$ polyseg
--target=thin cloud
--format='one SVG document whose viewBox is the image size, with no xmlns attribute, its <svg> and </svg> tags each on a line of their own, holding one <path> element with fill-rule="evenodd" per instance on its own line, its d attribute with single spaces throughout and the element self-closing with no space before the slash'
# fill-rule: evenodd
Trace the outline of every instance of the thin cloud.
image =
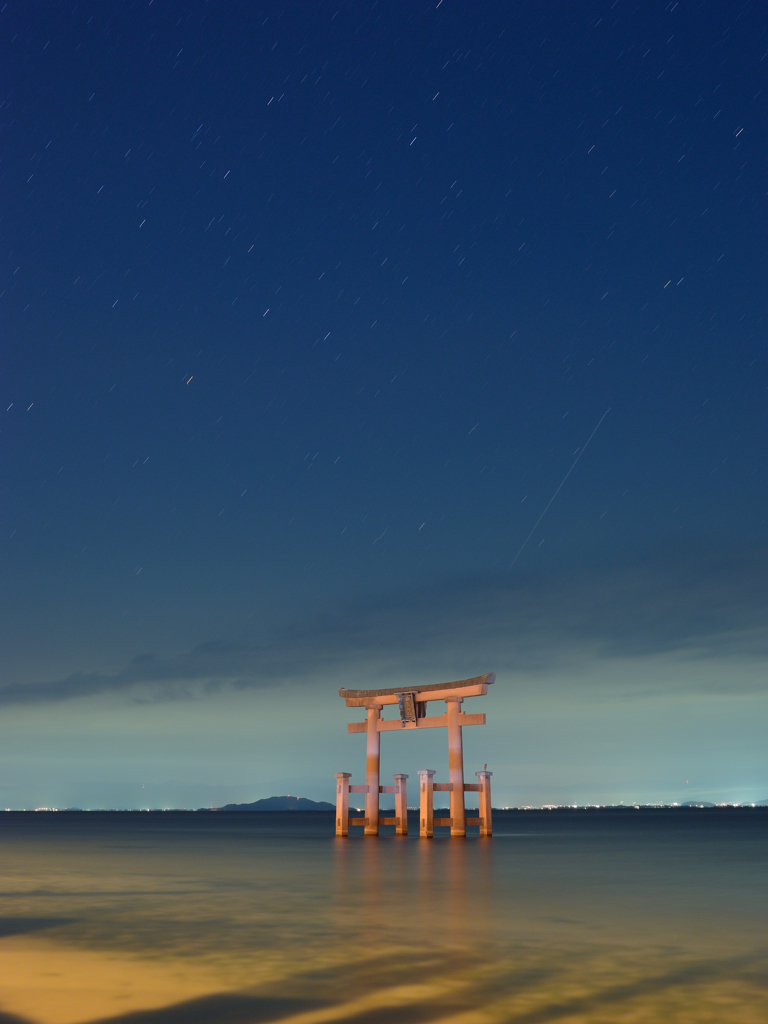
<svg viewBox="0 0 768 1024">
<path fill-rule="evenodd" d="M 768 657 L 768 547 L 734 551 L 659 551 L 641 560 L 522 579 L 511 573 L 454 580 L 387 599 L 358 604 L 336 615 L 285 630 L 261 646 L 248 640 L 210 640 L 175 658 L 163 659 L 144 653 L 115 673 L 75 673 L 57 680 L 25 684 L 13 683 L 0 687 L 0 705 L 43 703 L 135 690 L 134 699 L 157 700 L 187 699 L 204 693 L 212 695 L 228 687 L 239 690 L 284 684 L 288 681 L 326 681 L 334 674 L 355 672 L 375 685 L 376 679 L 410 674 L 419 678 L 492 670 L 502 661 L 505 671 L 553 671 L 578 659 L 589 661 L 673 654 L 679 657 L 751 660 Z"/>
</svg>

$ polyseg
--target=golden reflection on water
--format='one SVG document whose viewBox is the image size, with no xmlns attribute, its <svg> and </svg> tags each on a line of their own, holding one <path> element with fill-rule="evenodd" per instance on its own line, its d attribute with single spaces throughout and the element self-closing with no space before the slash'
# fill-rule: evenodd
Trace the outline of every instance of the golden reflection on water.
<svg viewBox="0 0 768 1024">
<path fill-rule="evenodd" d="M 768 1020 L 766 814 L 747 820 L 650 825 L 501 815 L 493 839 L 333 838 L 331 818 L 313 817 L 174 815 L 0 816 L 0 1024 L 27 1021 L 61 1024 L 110 1020 L 138 1024 L 242 1024 L 277 1020 L 293 1024 L 419 1022 L 542 1024 L 546 1022 L 763 1022 Z"/>
</svg>

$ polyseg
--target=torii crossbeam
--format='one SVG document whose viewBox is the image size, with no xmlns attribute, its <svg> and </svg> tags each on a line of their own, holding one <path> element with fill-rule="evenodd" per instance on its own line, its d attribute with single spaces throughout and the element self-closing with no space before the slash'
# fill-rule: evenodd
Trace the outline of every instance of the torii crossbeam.
<svg viewBox="0 0 768 1024">
<path fill-rule="evenodd" d="M 366 785 L 349 785 L 350 773 L 337 773 L 337 800 L 336 835 L 347 836 L 349 825 L 363 825 L 365 835 L 378 835 L 380 824 L 395 825 L 397 834 L 407 834 L 407 775 L 395 775 L 396 786 L 380 786 L 380 733 L 386 731 L 447 727 L 449 751 L 449 783 L 434 783 L 435 771 L 428 769 L 420 771 L 420 835 L 426 839 L 432 837 L 434 825 L 449 825 L 453 836 L 466 836 L 466 825 L 479 825 L 481 835 L 492 835 L 490 784 L 491 771 L 475 772 L 479 781 L 475 784 L 464 784 L 462 726 L 485 724 L 486 714 L 463 714 L 459 708 L 465 697 L 486 695 L 490 684 L 495 683 L 495 673 L 488 673 L 471 679 L 425 686 L 418 689 L 338 690 L 348 707 L 366 707 L 367 721 L 348 724 L 348 733 L 367 733 Z M 433 791 L 450 792 L 450 818 L 433 818 Z M 395 793 L 396 815 L 393 819 L 379 817 L 379 796 L 380 792 Z M 365 818 L 349 818 L 349 792 L 365 794 Z M 463 797 L 466 791 L 477 791 L 479 795 L 479 817 L 467 819 Z M 445 714 L 432 717 L 426 715 L 427 702 L 443 699 L 448 707 Z M 385 720 L 381 718 L 382 707 L 389 704 L 399 704 L 399 719 Z"/>
</svg>

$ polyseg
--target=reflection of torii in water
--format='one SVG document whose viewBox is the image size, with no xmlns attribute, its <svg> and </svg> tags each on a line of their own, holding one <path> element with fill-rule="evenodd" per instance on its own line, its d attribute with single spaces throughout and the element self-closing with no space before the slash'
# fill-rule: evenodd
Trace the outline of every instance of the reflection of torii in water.
<svg viewBox="0 0 768 1024">
<path fill-rule="evenodd" d="M 367 722 L 349 723 L 349 733 L 366 732 L 367 738 L 366 785 L 349 785 L 350 773 L 337 773 L 337 794 L 336 835 L 346 836 L 350 825 L 362 825 L 366 835 L 378 835 L 379 825 L 395 825 L 397 835 L 407 835 L 407 775 L 395 775 L 395 786 L 380 786 L 380 733 L 384 731 L 447 727 L 449 747 L 449 783 L 434 783 L 434 770 L 420 770 L 420 836 L 433 837 L 433 826 L 450 826 L 452 836 L 466 836 L 466 825 L 478 825 L 481 837 L 492 835 L 490 777 L 486 764 L 483 771 L 475 773 L 479 781 L 475 784 L 464 784 L 462 733 L 463 725 L 485 724 L 485 714 L 463 714 L 459 708 L 465 697 L 486 695 L 489 685 L 495 682 L 495 673 L 489 673 L 472 679 L 426 686 L 412 690 L 391 689 L 371 690 L 338 690 L 348 707 L 365 707 L 368 713 Z M 450 792 L 450 818 L 433 818 L 433 791 Z M 365 818 L 349 818 L 349 792 L 365 794 Z M 395 794 L 395 818 L 379 818 L 379 796 L 382 792 Z M 479 795 L 479 817 L 465 817 L 464 791 L 477 791 Z M 433 700 L 445 700 L 448 709 L 442 716 L 426 717 L 426 703 Z M 383 705 L 398 704 L 400 715 L 399 719 L 383 720 L 381 716 Z"/>
</svg>

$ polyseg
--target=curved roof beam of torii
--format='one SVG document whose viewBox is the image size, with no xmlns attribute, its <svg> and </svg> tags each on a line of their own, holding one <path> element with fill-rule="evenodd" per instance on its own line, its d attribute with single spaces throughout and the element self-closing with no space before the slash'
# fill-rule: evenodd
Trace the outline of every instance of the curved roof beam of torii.
<svg viewBox="0 0 768 1024">
<path fill-rule="evenodd" d="M 454 697 L 465 697 L 485 695 L 489 684 L 495 683 L 495 674 L 491 672 L 480 676 L 458 681 L 415 687 L 401 687 L 370 690 L 353 690 L 345 688 L 339 689 L 339 696 L 345 699 L 347 706 L 363 706 L 371 704 L 398 704 L 398 695 L 405 692 L 414 693 L 415 700 L 421 702 L 443 699 L 447 696 Z"/>
</svg>

